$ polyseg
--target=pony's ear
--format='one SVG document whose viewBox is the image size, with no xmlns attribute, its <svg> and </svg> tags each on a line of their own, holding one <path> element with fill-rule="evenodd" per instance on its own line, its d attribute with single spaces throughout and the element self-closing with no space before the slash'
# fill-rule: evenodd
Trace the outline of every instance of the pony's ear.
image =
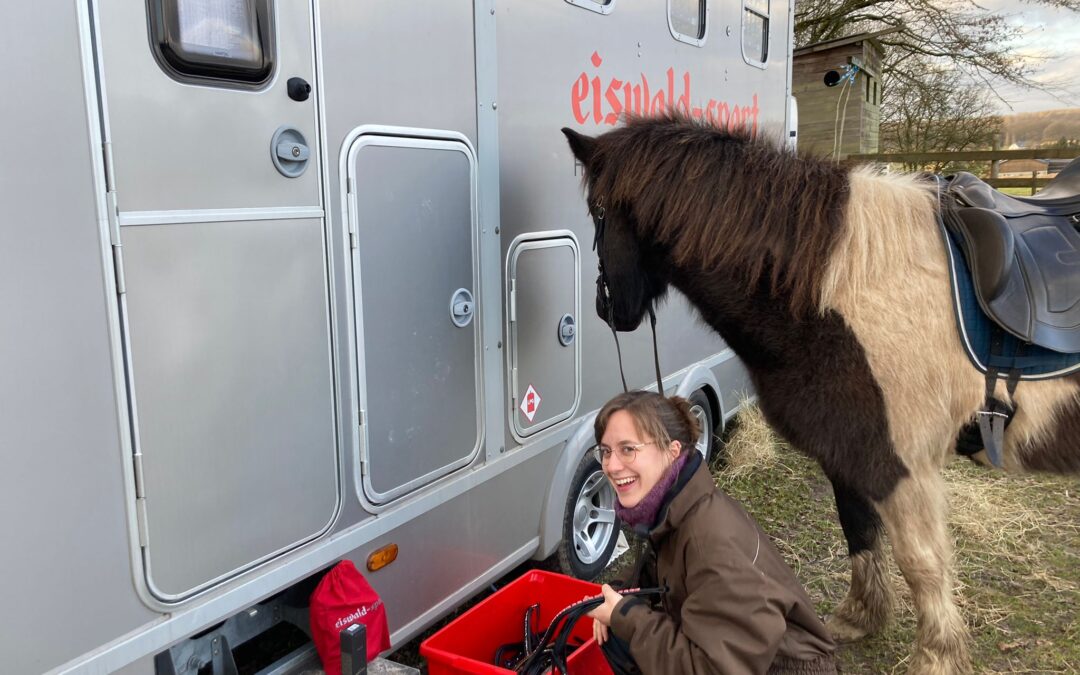
<svg viewBox="0 0 1080 675">
<path fill-rule="evenodd" d="M 577 132 L 565 126 L 562 131 L 567 138 L 571 149 L 576 158 L 587 167 L 590 163 L 595 150 L 596 142 L 595 138 Z"/>
</svg>

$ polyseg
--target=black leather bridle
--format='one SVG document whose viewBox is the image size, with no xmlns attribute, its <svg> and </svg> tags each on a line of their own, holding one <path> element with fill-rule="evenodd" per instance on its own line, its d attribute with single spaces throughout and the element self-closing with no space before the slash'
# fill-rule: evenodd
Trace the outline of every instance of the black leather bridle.
<svg viewBox="0 0 1080 675">
<path fill-rule="evenodd" d="M 616 346 L 620 375 L 624 392 L 628 391 L 627 384 L 622 363 L 621 350 L 614 321 L 614 310 L 603 258 L 603 243 L 605 231 L 605 223 L 606 209 L 601 195 L 596 201 L 595 205 L 591 211 L 595 228 L 593 247 L 598 259 L 597 296 L 601 301 L 604 319 L 611 330 Z M 661 395 L 665 395 L 659 362 L 656 332 L 656 318 L 654 310 L 650 302 L 648 309 L 652 334 L 657 391 Z"/>
</svg>

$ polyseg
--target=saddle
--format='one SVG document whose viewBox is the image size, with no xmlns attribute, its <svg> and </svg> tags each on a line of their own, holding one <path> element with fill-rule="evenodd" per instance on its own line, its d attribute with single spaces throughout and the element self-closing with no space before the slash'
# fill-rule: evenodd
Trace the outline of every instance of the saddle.
<svg viewBox="0 0 1080 675">
<path fill-rule="evenodd" d="M 1003 434 L 1017 410 L 1012 396 L 1020 380 L 1057 378 L 1080 370 L 1080 159 L 1073 160 L 1038 196 L 1016 198 L 997 191 L 970 173 L 962 172 L 946 178 L 936 177 L 940 194 L 939 224 L 947 252 L 958 328 L 970 361 L 986 377 L 985 401 L 974 420 L 962 429 L 956 443 L 957 453 L 970 456 L 985 448 L 993 465 L 1003 466 Z M 995 388 L 998 378 L 1005 378 L 1008 401 L 996 399 Z"/>
<path fill-rule="evenodd" d="M 1019 340 L 1064 354 L 1080 353 L 1080 159 L 1075 159 L 1040 194 L 1030 197 L 1014 197 L 997 191 L 970 173 L 962 172 L 946 178 L 941 201 L 942 216 L 949 233 L 962 250 L 967 261 L 979 306 L 1000 327 Z"/>
</svg>

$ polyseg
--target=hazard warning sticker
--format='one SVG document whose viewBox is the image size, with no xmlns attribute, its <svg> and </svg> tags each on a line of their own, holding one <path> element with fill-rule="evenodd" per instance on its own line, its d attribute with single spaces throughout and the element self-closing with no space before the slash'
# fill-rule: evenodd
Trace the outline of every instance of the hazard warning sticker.
<svg viewBox="0 0 1080 675">
<path fill-rule="evenodd" d="M 531 424 L 539 408 L 542 398 L 531 383 L 524 394 L 521 405 L 518 407 Z"/>
</svg>

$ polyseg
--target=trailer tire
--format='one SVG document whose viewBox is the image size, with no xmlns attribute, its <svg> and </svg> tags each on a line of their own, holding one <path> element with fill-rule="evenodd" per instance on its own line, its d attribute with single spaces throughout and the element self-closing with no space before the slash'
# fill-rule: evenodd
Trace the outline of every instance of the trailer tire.
<svg viewBox="0 0 1080 675">
<path fill-rule="evenodd" d="M 693 392 L 687 399 L 691 407 L 691 412 L 698 420 L 701 427 L 700 435 L 694 446 L 703 456 L 704 461 L 708 464 L 713 460 L 718 445 L 716 431 L 716 416 L 709 397 L 702 388 Z"/>
<path fill-rule="evenodd" d="M 620 523 L 615 513 L 615 493 L 592 453 L 586 453 L 581 460 L 572 479 L 564 512 L 561 541 L 558 550 L 558 559 L 561 570 L 566 574 L 583 580 L 593 580 L 605 568 L 610 560 L 619 535 Z"/>
</svg>

